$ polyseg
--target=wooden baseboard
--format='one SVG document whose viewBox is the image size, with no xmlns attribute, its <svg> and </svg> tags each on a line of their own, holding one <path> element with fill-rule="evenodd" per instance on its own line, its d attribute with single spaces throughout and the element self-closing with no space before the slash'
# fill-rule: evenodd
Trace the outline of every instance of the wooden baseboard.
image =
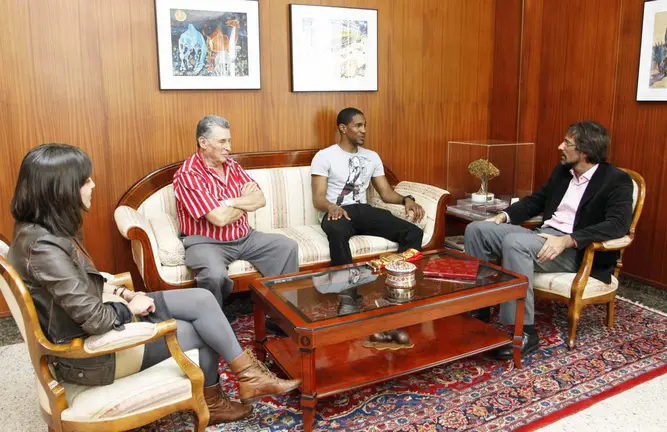
<svg viewBox="0 0 667 432">
<path fill-rule="evenodd" d="M 667 284 L 666 284 L 656 281 L 642 277 L 622 271 L 620 276 L 624 276 L 633 279 L 651 286 L 665 290 L 667 290 Z"/>
</svg>

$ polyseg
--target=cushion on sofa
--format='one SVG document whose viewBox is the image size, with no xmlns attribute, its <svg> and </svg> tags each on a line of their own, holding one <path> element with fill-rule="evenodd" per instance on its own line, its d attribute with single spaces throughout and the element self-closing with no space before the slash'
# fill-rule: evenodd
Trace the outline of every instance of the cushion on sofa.
<svg viewBox="0 0 667 432">
<path fill-rule="evenodd" d="M 177 213 L 176 210 L 176 201 L 173 189 L 173 184 L 170 183 L 157 191 L 143 201 L 137 210 L 140 213 L 148 218 L 155 213 L 161 212 L 169 214 L 176 218 Z"/>
<path fill-rule="evenodd" d="M 159 258 L 163 265 L 170 266 L 175 266 L 184 264 L 185 260 L 185 249 L 182 242 L 179 237 L 180 231 L 177 220 L 169 214 L 162 212 L 154 212 L 148 218 L 157 242 Z"/>
<path fill-rule="evenodd" d="M 285 228 L 269 229 L 265 232 L 282 234 L 296 241 L 299 246 L 299 266 L 330 261 L 330 253 L 327 238 L 320 225 L 316 224 Z M 380 253 L 397 251 L 398 244 L 380 237 L 370 236 L 354 236 L 350 241 L 351 252 L 354 257 L 373 255 Z M 159 271 L 161 276 L 165 281 L 175 284 L 193 280 L 193 273 L 183 264 L 178 266 L 160 266 Z M 250 273 L 257 270 L 248 261 L 238 260 L 231 263 L 228 267 L 228 274 L 232 276 Z M 426 244 L 431 236 L 425 233 L 422 244 Z"/>
<path fill-rule="evenodd" d="M 174 266 L 160 266 L 158 269 L 160 276 L 167 282 L 173 284 L 177 284 L 182 282 L 186 282 L 195 280 L 194 274 L 190 268 L 189 268 L 184 264 Z"/>
<path fill-rule="evenodd" d="M 318 212 L 314 207 L 312 202 L 310 166 L 274 168 L 266 169 L 251 169 L 247 172 L 257 183 L 265 194 L 266 206 L 248 214 L 249 225 L 260 231 L 267 232 L 272 229 L 318 224 Z"/>
</svg>

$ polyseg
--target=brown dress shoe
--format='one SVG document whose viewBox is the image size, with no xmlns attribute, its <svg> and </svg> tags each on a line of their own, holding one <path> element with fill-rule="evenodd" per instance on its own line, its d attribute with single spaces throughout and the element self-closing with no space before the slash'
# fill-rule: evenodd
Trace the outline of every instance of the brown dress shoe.
<svg viewBox="0 0 667 432">
<path fill-rule="evenodd" d="M 247 347 L 243 353 L 229 363 L 230 368 L 234 373 L 239 384 L 239 395 L 243 404 L 250 404 L 264 397 L 286 393 L 295 389 L 300 386 L 302 380 L 288 380 L 280 379 L 267 368 L 263 363 L 258 360 L 250 347 Z"/>
<path fill-rule="evenodd" d="M 412 344 L 410 340 L 409 335 L 406 330 L 400 329 L 396 329 L 389 332 L 388 332 L 390 335 L 392 340 L 397 343 L 403 345 L 407 345 Z"/>
<path fill-rule="evenodd" d="M 246 418 L 250 415 L 253 409 L 252 406 L 247 406 L 240 403 L 231 401 L 219 383 L 205 388 L 204 389 L 204 395 L 210 414 L 209 425 L 213 425 L 226 422 L 231 422 Z"/>
<path fill-rule="evenodd" d="M 377 332 L 368 337 L 370 341 L 376 343 L 385 343 L 393 341 L 391 335 L 387 332 Z"/>
</svg>

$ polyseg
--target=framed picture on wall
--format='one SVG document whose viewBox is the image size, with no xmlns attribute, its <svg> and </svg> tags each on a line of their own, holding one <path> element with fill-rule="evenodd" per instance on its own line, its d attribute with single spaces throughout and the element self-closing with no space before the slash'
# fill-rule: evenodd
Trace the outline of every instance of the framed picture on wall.
<svg viewBox="0 0 667 432">
<path fill-rule="evenodd" d="M 156 14 L 160 84 L 160 89 L 260 89 L 260 78 L 259 30 L 258 1 L 237 0 L 156 0 Z"/>
<path fill-rule="evenodd" d="M 292 64 L 292 91 L 297 92 L 330 91 L 378 91 L 378 33 L 377 10 L 291 4 L 290 9 Z"/>
<path fill-rule="evenodd" d="M 637 93 L 637 101 L 667 101 L 667 0 L 644 2 L 644 12 Z"/>
</svg>

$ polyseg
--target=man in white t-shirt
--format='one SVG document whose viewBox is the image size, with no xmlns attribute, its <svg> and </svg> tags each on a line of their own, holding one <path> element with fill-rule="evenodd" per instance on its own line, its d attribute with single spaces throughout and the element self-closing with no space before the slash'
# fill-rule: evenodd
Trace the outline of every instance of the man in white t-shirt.
<svg viewBox="0 0 667 432">
<path fill-rule="evenodd" d="M 313 159 L 311 166 L 313 203 L 315 208 L 321 212 L 321 227 L 328 236 L 332 266 L 353 263 L 348 240 L 355 235 L 369 235 L 382 237 L 398 243 L 398 253 L 411 248 L 419 250 L 421 246 L 423 231 L 411 222 L 395 217 L 388 211 L 375 208 L 367 204 L 366 193 L 371 181 L 384 202 L 403 205 L 407 214 L 413 213 L 415 223 L 424 218 L 424 209 L 409 195 L 404 197 L 393 190 L 385 176 L 382 161 L 376 152 L 364 148 L 366 120 L 362 112 L 355 108 L 345 108 L 337 115 L 337 126 L 340 133 L 340 142 L 318 152 Z"/>
</svg>

